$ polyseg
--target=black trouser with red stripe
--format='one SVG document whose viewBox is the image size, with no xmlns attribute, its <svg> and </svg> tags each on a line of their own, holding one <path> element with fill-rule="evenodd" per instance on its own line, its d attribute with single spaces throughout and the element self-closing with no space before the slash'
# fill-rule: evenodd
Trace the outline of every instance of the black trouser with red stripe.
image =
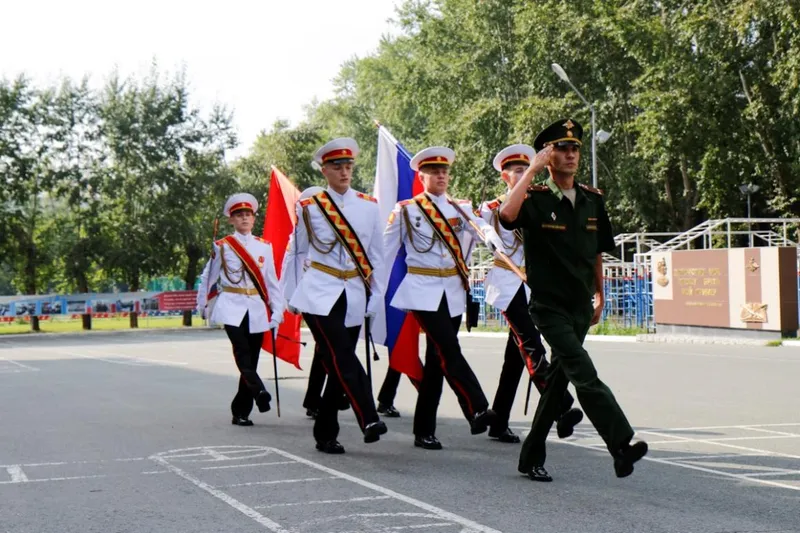
<svg viewBox="0 0 800 533">
<path fill-rule="evenodd" d="M 325 442 L 336 438 L 339 430 L 338 421 L 338 403 L 343 391 L 349 400 L 362 432 L 368 424 L 379 421 L 372 395 L 372 390 L 366 373 L 355 352 L 361 326 L 345 327 L 345 319 L 347 308 L 346 296 L 344 290 L 327 316 L 303 313 L 304 319 L 312 333 L 316 343 L 320 345 L 317 355 L 320 359 L 328 375 L 328 380 L 324 391 L 319 413 L 315 421 L 314 434 L 317 442 Z"/>
<path fill-rule="evenodd" d="M 529 312 L 524 286 L 522 284 L 509 304 L 504 314 L 509 326 L 509 334 L 505 351 L 504 362 L 492 408 L 497 413 L 496 421 L 490 429 L 490 433 L 497 434 L 507 429 L 511 410 L 521 376 L 526 367 L 534 385 L 541 395 L 546 387 L 545 375 L 549 364 L 545 356 L 546 352 L 541 341 L 541 336 L 534 324 Z M 559 416 L 572 407 L 575 398 L 566 390 L 560 407 Z"/>
<path fill-rule="evenodd" d="M 436 312 L 420 311 L 413 311 L 415 317 L 426 334 L 428 345 L 426 352 L 423 378 L 419 388 L 414 420 L 414 434 L 418 436 L 435 435 L 437 410 L 445 378 L 456 395 L 466 419 L 471 421 L 477 413 L 484 411 L 488 408 L 488 402 L 476 377 L 461 351 L 457 335 L 461 323 L 462 315 L 451 317 L 448 308 L 446 297 L 444 295 Z"/>
<path fill-rule="evenodd" d="M 319 344 L 315 343 L 315 348 L 309 375 L 306 394 L 303 403 L 304 408 L 317 412 L 320 408 L 323 389 L 326 379 L 326 371 L 319 353 Z"/>
<path fill-rule="evenodd" d="M 250 334 L 249 329 L 249 314 L 246 313 L 239 327 L 227 325 L 223 326 L 233 347 L 233 355 L 240 374 L 238 391 L 231 404 L 232 415 L 247 418 L 252 411 L 254 400 L 265 387 L 257 373 L 257 369 L 261 347 L 263 342 L 264 332 Z"/>
</svg>

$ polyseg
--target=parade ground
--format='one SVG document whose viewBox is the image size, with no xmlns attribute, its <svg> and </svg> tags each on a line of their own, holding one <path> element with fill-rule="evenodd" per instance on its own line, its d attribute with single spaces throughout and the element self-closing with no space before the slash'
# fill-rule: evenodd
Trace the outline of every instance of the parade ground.
<svg viewBox="0 0 800 533">
<path fill-rule="evenodd" d="M 334 456 L 315 451 L 311 421 L 301 406 L 314 342 L 304 348 L 301 372 L 279 361 L 281 416 L 277 416 L 272 358 L 263 351 L 259 370 L 273 396 L 272 410 L 263 414 L 254 409 L 252 428 L 231 425 L 229 405 L 236 390 L 237 375 L 226 336 L 221 330 L 197 329 L 186 331 L 99 332 L 88 335 L 8 336 L 0 339 L 0 533 L 222 532 L 364 533 L 413 531 L 443 533 L 525 533 L 654 532 L 665 533 L 800 532 L 800 348 L 697 344 L 586 342 L 601 377 L 611 387 L 641 439 L 649 442 L 651 451 L 628 478 L 616 479 L 609 455 L 586 417 L 571 438 L 560 441 L 552 431 L 547 464 L 553 483 L 536 483 L 516 472 L 519 444 L 502 444 L 482 435 L 472 436 L 452 393 L 445 385 L 437 433 L 445 449 L 431 452 L 413 447 L 412 421 L 416 392 L 404 376 L 395 405 L 403 417 L 385 420 L 390 430 L 378 443 L 364 444 L 351 410 L 340 413 L 340 440 L 347 454 Z M 496 389 L 505 339 L 485 335 L 461 337 L 462 346 L 490 401 Z M 526 386 L 520 383 L 511 426 L 520 435 L 528 430 L 538 398 L 534 389 L 527 417 L 523 414 Z M 386 349 L 378 346 L 381 361 L 372 363 L 374 391 L 379 388 L 387 367 Z"/>
</svg>

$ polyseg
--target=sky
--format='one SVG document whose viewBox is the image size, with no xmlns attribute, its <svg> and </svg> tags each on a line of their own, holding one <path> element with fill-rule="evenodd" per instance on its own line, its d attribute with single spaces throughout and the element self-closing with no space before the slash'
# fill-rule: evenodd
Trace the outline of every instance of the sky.
<svg viewBox="0 0 800 533">
<path fill-rule="evenodd" d="M 101 86 L 115 67 L 123 77 L 147 75 L 154 60 L 162 73 L 171 74 L 185 69 L 193 103 L 205 110 L 218 101 L 233 111 L 240 144 L 230 157 L 245 155 L 261 130 L 269 129 L 276 119 L 288 119 L 294 126 L 303 116 L 303 107 L 315 99 L 324 100 L 332 95 L 334 77 L 345 60 L 374 53 L 382 36 L 398 32 L 390 22 L 402 0 L 278 0 L 211 2 L 207 0 L 140 0 L 132 2 L 85 0 L 29 0 L 10 2 L 4 6 L 0 32 L 0 78 L 12 79 L 23 72 L 40 84 L 54 83 L 63 76 L 79 79 L 88 74 L 92 86 Z"/>
</svg>

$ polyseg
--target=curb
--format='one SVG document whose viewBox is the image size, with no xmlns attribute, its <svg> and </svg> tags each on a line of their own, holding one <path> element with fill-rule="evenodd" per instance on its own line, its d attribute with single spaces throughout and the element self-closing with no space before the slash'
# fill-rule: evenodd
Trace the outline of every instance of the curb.
<svg viewBox="0 0 800 533">
<path fill-rule="evenodd" d="M 623 342 L 627 343 L 632 342 L 637 342 L 637 338 L 633 336 L 596 335 L 587 335 L 585 340 L 595 342 Z M 471 332 L 459 331 L 458 336 L 466 338 L 493 338 L 504 339 L 508 337 L 508 332 Z M 309 328 L 301 328 L 301 331 L 310 333 Z M 423 336 L 421 332 L 419 336 Z"/>
<path fill-rule="evenodd" d="M 33 333 L 35 332 L 24 333 L 6 334 L 0 335 L 0 342 L 5 339 L 22 339 L 26 338 L 33 339 L 71 337 L 106 336 L 127 335 L 138 335 L 151 334 L 155 332 L 184 332 L 188 333 L 206 331 L 215 331 L 220 328 L 205 326 L 193 326 L 191 327 L 163 328 L 134 328 L 107 330 L 97 330 L 49 333 L 45 332 Z"/>
</svg>

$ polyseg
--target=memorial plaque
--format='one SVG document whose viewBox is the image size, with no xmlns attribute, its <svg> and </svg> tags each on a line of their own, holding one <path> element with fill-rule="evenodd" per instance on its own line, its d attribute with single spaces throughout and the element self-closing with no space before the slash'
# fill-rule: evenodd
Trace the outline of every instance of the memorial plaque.
<svg viewBox="0 0 800 533">
<path fill-rule="evenodd" d="M 741 248 L 737 249 L 679 251 L 654 254 L 652 275 L 655 323 L 667 325 L 762 330 L 795 333 L 798 326 L 797 254 L 796 248 Z"/>
</svg>

